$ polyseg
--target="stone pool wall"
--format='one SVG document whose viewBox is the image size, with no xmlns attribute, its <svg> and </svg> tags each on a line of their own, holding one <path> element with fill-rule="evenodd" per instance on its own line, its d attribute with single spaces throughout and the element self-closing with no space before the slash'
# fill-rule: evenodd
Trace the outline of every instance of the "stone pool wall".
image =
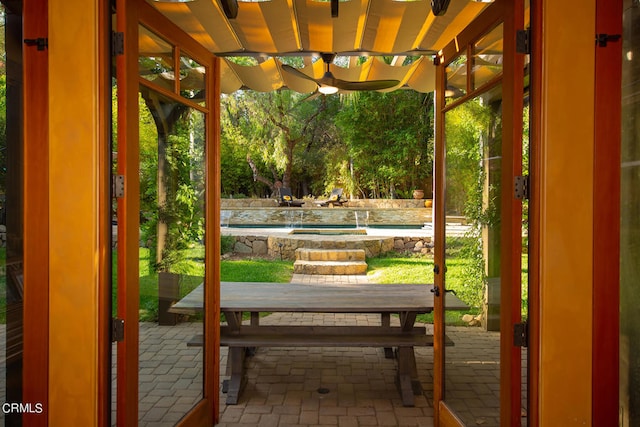
<svg viewBox="0 0 640 427">
<path fill-rule="evenodd" d="M 319 207 L 313 204 L 313 199 L 307 200 L 304 206 L 299 208 L 279 207 L 274 199 L 223 199 L 221 209 L 221 223 L 223 236 L 232 234 L 233 244 L 233 253 L 249 256 L 261 256 L 282 257 L 282 259 L 295 259 L 295 250 L 299 248 L 332 249 L 364 249 L 367 257 L 374 257 L 391 250 L 430 253 L 432 249 L 432 241 L 430 237 L 403 237 L 402 227 L 419 228 L 432 221 L 432 209 L 425 207 L 424 200 L 402 199 L 367 199 L 353 200 L 340 207 Z M 348 227 L 398 227 L 397 237 L 349 236 L 329 236 L 289 235 L 280 232 L 268 233 L 257 233 L 249 228 L 274 227 L 298 228 Z M 236 232 L 225 231 L 228 227 Z M 241 228 L 247 228 L 246 233 Z"/>
<path fill-rule="evenodd" d="M 367 257 L 374 257 L 393 250 L 426 254 L 431 253 L 433 246 L 431 237 L 390 237 L 344 236 L 333 236 L 329 238 L 322 236 L 307 237 L 291 235 L 275 235 L 271 236 L 261 235 L 232 235 L 233 243 L 233 253 L 241 255 L 258 257 L 267 256 L 289 260 L 295 260 L 295 250 L 299 248 L 324 249 L 364 249 Z"/>
<path fill-rule="evenodd" d="M 343 207 L 354 208 L 382 208 L 393 209 L 416 208 L 424 208 L 426 199 L 352 199 L 342 205 Z M 245 199 L 221 199 L 221 205 L 222 209 L 262 208 L 267 207 L 273 208 L 278 206 L 278 201 L 275 199 L 243 198 Z M 301 200 L 304 201 L 303 209 L 307 209 L 317 207 L 314 203 L 316 199 L 304 198 Z"/>
<path fill-rule="evenodd" d="M 253 207 L 236 208 L 224 207 L 221 210 L 221 223 L 222 227 L 249 226 L 304 227 L 327 226 L 348 226 L 352 227 L 381 226 L 404 226 L 421 227 L 427 222 L 431 222 L 431 208 L 387 208 L 345 207 L 323 208 Z"/>
</svg>

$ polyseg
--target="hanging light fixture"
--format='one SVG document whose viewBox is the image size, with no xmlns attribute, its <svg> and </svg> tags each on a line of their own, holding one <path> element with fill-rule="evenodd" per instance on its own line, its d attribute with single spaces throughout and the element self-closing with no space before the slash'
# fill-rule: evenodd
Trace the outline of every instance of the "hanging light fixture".
<svg viewBox="0 0 640 427">
<path fill-rule="evenodd" d="M 339 8 L 338 4 L 342 2 L 346 2 L 351 0 L 313 0 L 311 1 L 325 3 L 330 2 L 331 4 L 331 16 L 335 18 L 338 17 L 339 12 Z"/>
<path fill-rule="evenodd" d="M 326 95 L 334 94 L 338 92 L 339 89 L 337 87 L 325 85 L 321 85 L 318 87 L 318 91 L 323 94 Z"/>
<path fill-rule="evenodd" d="M 440 16 L 444 15 L 447 11 L 450 1 L 451 0 L 431 0 L 431 5 L 432 11 L 435 16 Z"/>
<path fill-rule="evenodd" d="M 238 12 L 238 2 L 252 3 L 267 2 L 272 0 L 219 0 L 221 6 L 224 12 L 227 19 L 236 19 Z M 189 0 L 187 1 L 193 1 Z"/>
</svg>

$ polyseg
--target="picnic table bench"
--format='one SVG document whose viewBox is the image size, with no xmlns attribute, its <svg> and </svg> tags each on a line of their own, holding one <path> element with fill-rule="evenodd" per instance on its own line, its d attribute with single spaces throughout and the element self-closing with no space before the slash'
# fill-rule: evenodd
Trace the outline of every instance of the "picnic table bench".
<svg viewBox="0 0 640 427">
<path fill-rule="evenodd" d="M 221 311 L 225 314 L 227 325 L 220 325 L 220 345 L 229 347 L 227 373 L 231 378 L 224 383 L 223 389 L 227 394 L 226 404 L 237 404 L 245 383 L 245 360 L 248 350 L 261 347 L 384 347 L 386 357 L 397 359 L 397 373 L 396 380 L 404 406 L 413 406 L 415 401 L 414 395 L 422 393 L 422 388 L 418 379 L 414 346 L 433 346 L 433 336 L 429 334 L 424 326 L 414 326 L 417 314 L 432 312 L 434 304 L 433 296 L 428 285 L 381 285 L 375 284 L 339 285 L 251 282 L 222 282 L 220 296 Z M 371 313 L 380 315 L 380 325 L 355 326 L 347 325 L 261 325 L 259 319 L 260 312 L 321 313 Z M 202 310 L 202 285 L 173 306 L 171 312 L 184 313 Z M 447 309 L 464 309 L 468 307 L 454 296 L 446 294 Z M 391 314 L 399 314 L 400 326 L 391 326 Z M 243 324 L 242 315 L 245 311 L 251 313 L 251 324 Z M 202 345 L 202 335 L 189 340 L 188 345 Z M 451 340 L 446 339 L 446 345 L 453 345 Z"/>
</svg>

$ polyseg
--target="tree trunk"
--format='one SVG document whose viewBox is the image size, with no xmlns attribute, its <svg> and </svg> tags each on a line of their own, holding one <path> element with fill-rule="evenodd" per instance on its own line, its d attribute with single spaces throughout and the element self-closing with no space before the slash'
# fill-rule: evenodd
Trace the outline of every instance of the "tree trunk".
<svg viewBox="0 0 640 427">
<path fill-rule="evenodd" d="M 249 165 L 253 172 L 253 176 L 254 182 L 261 182 L 267 185 L 270 188 L 272 195 L 275 191 L 275 183 L 261 175 L 255 163 L 251 158 L 250 155 L 247 155 L 247 161 Z"/>
</svg>

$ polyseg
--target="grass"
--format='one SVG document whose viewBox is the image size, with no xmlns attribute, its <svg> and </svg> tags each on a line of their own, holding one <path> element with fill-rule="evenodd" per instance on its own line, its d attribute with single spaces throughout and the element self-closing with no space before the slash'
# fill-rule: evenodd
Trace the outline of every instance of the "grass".
<svg viewBox="0 0 640 427">
<path fill-rule="evenodd" d="M 386 284 L 392 284 L 396 283 L 405 284 L 434 283 L 433 263 L 433 259 L 420 256 L 414 256 L 408 255 L 404 256 L 395 254 L 388 254 L 384 257 L 370 258 L 367 260 L 368 268 L 367 276 L 371 282 Z"/>
<path fill-rule="evenodd" d="M 293 263 L 289 261 L 258 259 L 246 259 L 221 261 L 221 281 L 243 281 L 248 282 L 252 281 L 269 282 L 289 282 L 293 273 Z M 146 248 L 139 248 L 139 273 L 140 277 L 139 288 L 140 299 L 139 316 L 139 321 L 158 321 L 158 273 L 154 271 L 153 265 L 155 261 L 151 259 L 151 251 Z M 182 298 L 204 281 L 204 247 L 196 245 L 196 247 L 184 250 L 180 262 L 173 266 L 170 272 L 180 274 L 179 283 L 179 297 Z M 113 297 L 114 317 L 116 308 L 116 291 L 114 288 Z M 116 267 L 116 253 L 113 253 L 114 272 Z M 200 316 L 196 316 L 191 320 L 199 320 Z M 117 289 L 117 282 L 113 285 Z"/>
<path fill-rule="evenodd" d="M 372 258 L 367 260 L 368 266 L 367 276 L 371 282 L 386 284 L 434 284 L 434 278 L 433 270 L 434 263 L 432 258 L 421 255 L 405 255 L 392 253 L 380 258 Z M 449 288 L 459 293 L 464 287 L 464 283 L 461 279 L 465 265 L 465 260 L 453 259 L 448 262 L 447 276 Z M 473 307 L 465 311 L 445 311 L 445 323 L 451 325 L 464 325 L 467 323 L 462 321 L 462 316 L 466 314 L 477 315 L 480 311 L 480 307 Z M 418 315 L 417 321 L 433 324 L 433 313 Z"/>
<path fill-rule="evenodd" d="M 371 258 L 367 260 L 369 268 L 367 274 L 370 281 L 383 284 L 430 284 L 434 283 L 433 258 L 420 255 L 391 253 L 379 258 Z M 480 301 L 480 297 L 472 287 L 467 286 L 468 275 L 466 271 L 470 265 L 471 261 L 462 257 L 455 244 L 451 246 L 455 249 L 447 254 L 451 256 L 447 260 L 447 289 L 452 289 L 461 300 L 470 305 L 470 309 L 465 311 L 445 311 L 445 323 L 451 325 L 463 325 L 462 316 L 466 314 L 478 315 L 482 309 L 476 301 Z M 528 277 L 528 254 L 522 254 L 522 283 L 527 283 Z M 527 287 L 523 285 L 522 296 L 522 314 L 526 319 L 528 309 L 527 302 Z M 419 321 L 433 323 L 433 313 L 418 316 Z"/>
<path fill-rule="evenodd" d="M 407 255 L 391 253 L 380 257 L 368 259 L 368 277 L 370 281 L 383 284 L 401 283 L 434 283 L 433 258 L 417 255 Z M 293 263 L 289 261 L 259 259 L 221 260 L 221 281 L 230 281 L 289 282 L 293 273 Z M 150 249 L 140 248 L 140 321 L 156 321 L 158 314 L 158 275 L 154 270 Z M 184 297 L 203 281 L 204 273 L 204 247 L 199 246 L 184 250 L 183 260 L 173 268 L 173 272 L 180 274 L 180 297 Z M 453 257 L 449 259 L 447 275 L 449 288 L 455 290 L 464 301 L 464 277 L 465 259 Z M 446 311 L 444 321 L 448 324 L 464 324 L 460 318 L 465 314 L 479 314 L 480 307 L 474 307 L 467 311 Z M 6 274 L 0 274 L 0 307 L 6 307 Z M 526 283 L 528 272 L 528 254 L 523 254 L 522 267 L 522 280 Z M 527 316 L 527 290 L 525 286 L 522 293 L 522 302 L 523 316 Z M 6 249 L 0 247 L 0 266 L 5 266 Z M 419 316 L 420 321 L 433 323 L 433 314 Z M 0 324 L 6 323 L 6 310 L 0 308 Z M 117 283 L 114 279 L 113 306 L 115 315 Z M 114 250 L 113 257 L 113 268 L 116 272 L 116 254 Z"/>
<path fill-rule="evenodd" d="M 244 260 L 227 260 L 221 262 L 221 281 L 265 282 L 289 282 L 293 274 L 293 262 L 291 261 L 257 259 L 248 259 Z"/>
</svg>

